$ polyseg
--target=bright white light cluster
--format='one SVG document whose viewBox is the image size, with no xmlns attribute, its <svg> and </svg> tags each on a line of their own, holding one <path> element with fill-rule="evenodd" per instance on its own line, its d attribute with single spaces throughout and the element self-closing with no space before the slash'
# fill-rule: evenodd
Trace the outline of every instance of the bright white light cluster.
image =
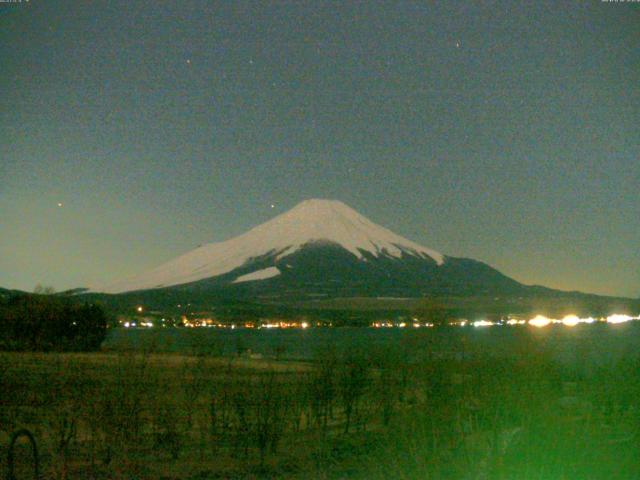
<svg viewBox="0 0 640 480">
<path fill-rule="evenodd" d="M 634 320 L 640 320 L 640 316 L 634 317 L 622 314 L 616 314 L 598 319 L 591 317 L 582 318 L 572 314 L 559 319 L 550 318 L 542 315 L 538 315 L 529 320 L 517 319 L 512 318 L 501 322 L 494 322 L 486 320 L 478 320 L 471 323 L 475 327 L 484 327 L 498 325 L 520 325 L 527 324 L 540 328 L 544 327 L 551 324 L 561 324 L 568 327 L 573 327 L 581 323 L 590 324 L 597 322 L 609 323 L 614 324 L 622 323 Z M 469 323 L 466 319 L 452 323 L 452 325 L 464 326 Z"/>
<path fill-rule="evenodd" d="M 536 327 L 543 327 L 548 325 L 553 322 L 552 321 L 552 320 L 546 317 L 541 315 L 537 315 L 537 316 L 530 320 L 529 319 L 529 324 Z"/>
<path fill-rule="evenodd" d="M 491 326 L 495 325 L 495 323 L 490 321 L 484 320 L 477 320 L 479 321 L 474 321 L 473 324 L 474 327 L 480 327 Z"/>
<path fill-rule="evenodd" d="M 606 318 L 607 323 L 610 323 L 614 324 L 627 322 L 633 320 L 640 320 L 640 316 L 636 317 L 632 317 L 628 315 L 620 314 L 614 314 Z"/>
<path fill-rule="evenodd" d="M 126 328 L 133 328 L 140 327 L 151 328 L 155 325 L 152 322 L 148 321 L 143 321 L 139 323 L 135 322 L 124 322 L 123 326 Z"/>
<path fill-rule="evenodd" d="M 506 322 L 508 326 L 509 325 L 520 325 L 528 323 L 524 320 L 510 319 Z"/>
<path fill-rule="evenodd" d="M 622 323 L 634 320 L 640 320 L 640 316 L 634 317 L 623 314 L 614 314 L 598 320 L 592 317 L 581 318 L 575 315 L 568 315 L 561 319 L 554 319 L 539 315 L 528 321 L 528 324 L 537 327 L 543 327 L 553 323 L 554 324 L 562 324 L 566 326 L 573 327 L 580 323 L 590 324 L 599 321 L 614 324 Z"/>
<path fill-rule="evenodd" d="M 540 328 L 553 324 L 560 324 L 569 327 L 573 327 L 579 324 L 590 324 L 598 322 L 603 323 L 617 324 L 635 320 L 640 320 L 640 316 L 632 316 L 624 314 L 614 314 L 607 317 L 593 318 L 595 317 L 580 317 L 574 314 L 567 315 L 560 319 L 550 318 L 543 315 L 537 315 L 529 320 L 514 318 L 503 320 L 494 321 L 483 319 L 472 321 L 465 319 L 459 319 L 448 323 L 449 326 L 455 326 L 464 327 L 468 325 L 475 327 L 484 327 L 508 325 L 508 326 L 521 325 L 529 325 Z M 371 326 L 377 328 L 403 328 L 411 324 L 403 322 L 397 323 L 389 321 L 373 322 Z M 413 318 L 412 326 L 419 329 L 421 326 L 430 327 L 436 326 L 431 323 L 420 324 L 417 318 Z"/>
<path fill-rule="evenodd" d="M 542 315 L 538 315 L 528 320 L 510 318 L 509 320 L 495 322 L 482 319 L 471 322 L 464 320 L 453 322 L 450 325 L 464 326 L 468 324 L 478 327 L 484 327 L 498 325 L 507 325 L 511 326 L 528 324 L 535 327 L 541 328 L 551 324 L 561 324 L 568 327 L 573 327 L 581 323 L 590 324 L 599 321 L 599 322 L 615 324 L 626 322 L 633 320 L 640 320 L 640 316 L 634 317 L 622 314 L 616 314 L 598 319 L 591 317 L 582 318 L 572 314 L 559 319 L 550 318 Z"/>
</svg>

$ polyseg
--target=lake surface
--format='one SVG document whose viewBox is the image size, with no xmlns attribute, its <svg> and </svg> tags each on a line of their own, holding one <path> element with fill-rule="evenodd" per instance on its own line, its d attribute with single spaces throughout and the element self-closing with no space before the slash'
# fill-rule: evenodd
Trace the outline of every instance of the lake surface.
<svg viewBox="0 0 640 480">
<path fill-rule="evenodd" d="M 394 349 L 407 353 L 415 362 L 430 358 L 467 358 L 479 355 L 492 355 L 497 357 L 547 354 L 564 363 L 585 366 L 614 362 L 640 354 L 640 321 L 616 325 L 604 324 L 578 325 L 574 327 L 552 325 L 542 328 L 523 326 L 412 328 L 390 328 L 380 329 L 357 327 L 293 329 L 217 329 L 213 328 L 117 329 L 111 330 L 103 346 L 111 350 L 144 350 L 185 353 L 207 353 L 217 355 L 258 354 L 266 357 L 297 360 L 314 359 L 329 347 L 341 351 L 383 351 Z"/>
</svg>

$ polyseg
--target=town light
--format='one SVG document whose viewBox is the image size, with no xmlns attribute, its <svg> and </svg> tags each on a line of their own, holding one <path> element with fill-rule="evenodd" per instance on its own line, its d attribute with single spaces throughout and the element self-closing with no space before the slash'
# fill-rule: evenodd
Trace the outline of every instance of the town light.
<svg viewBox="0 0 640 480">
<path fill-rule="evenodd" d="M 582 321 L 580 318 L 575 315 L 567 315 L 569 316 L 565 316 L 562 320 L 562 324 L 566 326 L 572 327 L 576 325 Z"/>
<path fill-rule="evenodd" d="M 549 325 L 552 321 L 552 320 L 546 317 L 541 315 L 537 315 L 537 316 L 530 320 L 529 319 L 529 324 L 534 326 L 537 327 L 543 327 Z"/>
</svg>

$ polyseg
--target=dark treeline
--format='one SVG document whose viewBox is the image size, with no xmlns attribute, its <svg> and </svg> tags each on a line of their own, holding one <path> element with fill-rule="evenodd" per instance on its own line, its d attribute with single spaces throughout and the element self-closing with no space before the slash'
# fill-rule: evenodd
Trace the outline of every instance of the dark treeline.
<svg viewBox="0 0 640 480">
<path fill-rule="evenodd" d="M 0 350 L 27 351 L 96 351 L 106 336 L 107 318 L 104 310 L 98 305 L 74 303 L 69 299 L 61 296 L 41 294 L 17 294 L 5 299 L 0 299 Z"/>
</svg>

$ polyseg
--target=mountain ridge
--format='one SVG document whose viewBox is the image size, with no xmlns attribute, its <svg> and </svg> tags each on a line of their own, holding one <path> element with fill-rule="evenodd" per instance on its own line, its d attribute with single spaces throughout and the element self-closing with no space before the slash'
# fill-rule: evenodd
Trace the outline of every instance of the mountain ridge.
<svg viewBox="0 0 640 480">
<path fill-rule="evenodd" d="M 151 299 L 156 303 L 176 305 L 196 301 L 203 306 L 223 301 L 291 304 L 322 298 L 392 297 L 415 298 L 508 298 L 517 299 L 538 297 L 596 299 L 606 297 L 580 292 L 566 292 L 545 287 L 524 285 L 483 262 L 472 259 L 445 255 L 406 239 L 372 222 L 341 202 L 332 200 L 312 199 L 300 203 L 290 210 L 231 239 L 201 246 L 158 267 L 102 290 L 93 288 L 80 294 L 105 298 L 120 297 L 129 301 L 147 303 L 145 299 Z M 609 297 L 613 302 L 622 297 Z"/>
<path fill-rule="evenodd" d="M 321 199 L 311 199 L 300 203 L 290 210 L 229 240 L 203 245 L 149 271 L 110 285 L 90 288 L 93 292 L 114 293 L 182 285 L 225 274 L 243 266 L 254 259 L 270 254 L 277 260 L 294 253 L 308 245 L 320 242 L 326 242 L 339 245 L 360 260 L 368 261 L 371 253 L 374 257 L 387 256 L 398 258 L 405 254 L 428 259 L 439 265 L 443 264 L 445 256 L 439 253 L 400 236 L 381 226 L 374 223 L 340 201 Z"/>
</svg>

